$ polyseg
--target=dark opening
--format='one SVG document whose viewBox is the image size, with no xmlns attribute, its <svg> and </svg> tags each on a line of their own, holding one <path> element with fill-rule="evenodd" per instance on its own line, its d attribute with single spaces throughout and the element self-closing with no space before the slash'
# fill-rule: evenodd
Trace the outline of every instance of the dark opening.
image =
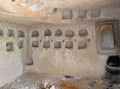
<svg viewBox="0 0 120 89">
<path fill-rule="evenodd" d="M 38 37 L 39 35 L 40 34 L 36 31 L 33 31 L 32 33 L 32 37 Z"/>
<path fill-rule="evenodd" d="M 120 57 L 118 56 L 110 56 L 107 61 L 107 65 L 113 67 L 120 67 Z"/>
<path fill-rule="evenodd" d="M 44 36 L 51 36 L 51 32 L 48 28 L 47 30 L 45 30 Z"/>
<path fill-rule="evenodd" d="M 106 71 L 111 74 L 113 75 L 117 75 L 120 74 L 120 57 L 118 56 L 110 56 L 107 61 L 106 66 L 107 64 L 106 69 Z"/>
</svg>

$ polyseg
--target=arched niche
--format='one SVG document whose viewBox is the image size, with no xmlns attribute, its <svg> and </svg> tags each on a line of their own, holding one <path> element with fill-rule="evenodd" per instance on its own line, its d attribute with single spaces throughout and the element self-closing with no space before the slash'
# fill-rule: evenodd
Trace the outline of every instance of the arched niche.
<svg viewBox="0 0 120 89">
<path fill-rule="evenodd" d="M 44 36 L 51 36 L 51 32 L 48 28 L 46 31 L 45 29 Z"/>
<path fill-rule="evenodd" d="M 38 31 L 33 31 L 32 33 L 32 37 L 38 37 L 39 35 Z"/>
<path fill-rule="evenodd" d="M 55 36 L 62 36 L 62 31 L 59 29 L 55 31 Z"/>
<path fill-rule="evenodd" d="M 88 35 L 88 31 L 85 29 L 80 29 L 78 35 L 79 33 L 79 36 L 83 37 Z"/>
<path fill-rule="evenodd" d="M 68 30 L 65 32 L 65 36 L 68 37 L 74 37 L 74 32 L 72 30 Z"/>
</svg>

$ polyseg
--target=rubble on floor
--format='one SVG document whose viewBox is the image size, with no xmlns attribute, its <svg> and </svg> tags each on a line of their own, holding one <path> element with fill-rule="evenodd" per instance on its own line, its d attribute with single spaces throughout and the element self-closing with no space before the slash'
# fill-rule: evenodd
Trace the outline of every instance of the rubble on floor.
<svg viewBox="0 0 120 89">
<path fill-rule="evenodd" d="M 0 89 L 120 89 L 120 85 L 118 84 L 109 84 L 107 80 L 101 80 L 103 79 L 99 80 L 87 79 L 83 78 L 70 76 L 66 75 L 57 75 L 47 74 L 31 73 L 25 73 L 23 74 L 14 81 L 14 82 L 6 84 L 6 85 L 1 88 Z"/>
</svg>

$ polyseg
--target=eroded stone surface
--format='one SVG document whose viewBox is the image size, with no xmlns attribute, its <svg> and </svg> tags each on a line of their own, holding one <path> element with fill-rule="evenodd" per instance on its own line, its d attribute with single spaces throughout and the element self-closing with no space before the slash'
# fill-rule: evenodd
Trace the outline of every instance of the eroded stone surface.
<svg viewBox="0 0 120 89">
<path fill-rule="evenodd" d="M 24 74 L 19 77 L 13 82 L 5 85 L 4 87 L 0 88 L 1 89 L 118 89 L 120 88 L 119 84 L 116 85 L 110 84 L 105 80 L 94 80 L 88 79 L 77 77 L 66 78 L 64 75 L 56 75 L 46 74 L 30 73 L 26 73 Z M 113 87 L 115 88 L 112 88 Z"/>
</svg>

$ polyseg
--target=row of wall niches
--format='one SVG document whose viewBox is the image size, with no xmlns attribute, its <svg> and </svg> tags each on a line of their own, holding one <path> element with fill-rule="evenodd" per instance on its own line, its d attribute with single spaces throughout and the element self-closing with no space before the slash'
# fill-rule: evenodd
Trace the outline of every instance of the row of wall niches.
<svg viewBox="0 0 120 89">
<path fill-rule="evenodd" d="M 88 31 L 85 29 L 81 29 L 78 31 L 78 35 L 82 37 L 87 36 L 88 35 Z M 75 34 L 74 33 L 72 30 L 68 30 L 65 32 L 65 36 L 68 37 L 74 37 Z M 51 36 L 52 34 L 51 30 L 49 29 L 48 29 L 44 31 L 44 36 Z M 54 35 L 57 36 L 62 36 L 63 34 L 63 32 L 59 29 L 55 31 Z M 37 31 L 33 31 L 31 34 L 32 37 L 39 37 L 39 32 Z"/>
<path fill-rule="evenodd" d="M 80 18 L 97 18 L 101 16 L 101 11 L 98 9 L 89 11 L 85 10 L 78 10 L 76 14 L 78 15 L 74 16 L 74 14 L 73 10 L 69 10 L 71 9 L 67 10 L 64 10 L 62 14 L 62 19 L 67 19 Z"/>
<path fill-rule="evenodd" d="M 15 37 L 15 31 L 12 29 L 8 29 L 7 34 L 8 37 Z M 25 32 L 21 31 L 18 31 L 18 37 L 25 37 Z M 0 28 L 0 36 L 3 36 L 4 34 L 3 30 Z"/>
<path fill-rule="evenodd" d="M 7 42 L 6 45 L 6 50 L 7 52 L 14 51 L 15 50 L 14 43 L 15 42 Z M 18 41 L 17 46 L 19 49 L 23 49 L 24 47 L 24 42 L 22 41 Z"/>
<path fill-rule="evenodd" d="M 78 44 L 78 49 L 83 49 L 87 48 L 87 42 L 85 41 L 80 41 L 76 44 Z M 73 41 L 66 41 L 65 44 L 65 48 L 70 49 L 74 48 L 74 44 Z M 54 48 L 58 49 L 62 48 L 62 42 L 60 41 L 56 41 L 58 42 L 54 42 Z M 50 48 L 50 41 L 43 41 L 42 48 Z M 33 41 L 32 44 L 33 49 L 34 48 L 38 48 L 40 46 L 38 41 Z"/>
</svg>

